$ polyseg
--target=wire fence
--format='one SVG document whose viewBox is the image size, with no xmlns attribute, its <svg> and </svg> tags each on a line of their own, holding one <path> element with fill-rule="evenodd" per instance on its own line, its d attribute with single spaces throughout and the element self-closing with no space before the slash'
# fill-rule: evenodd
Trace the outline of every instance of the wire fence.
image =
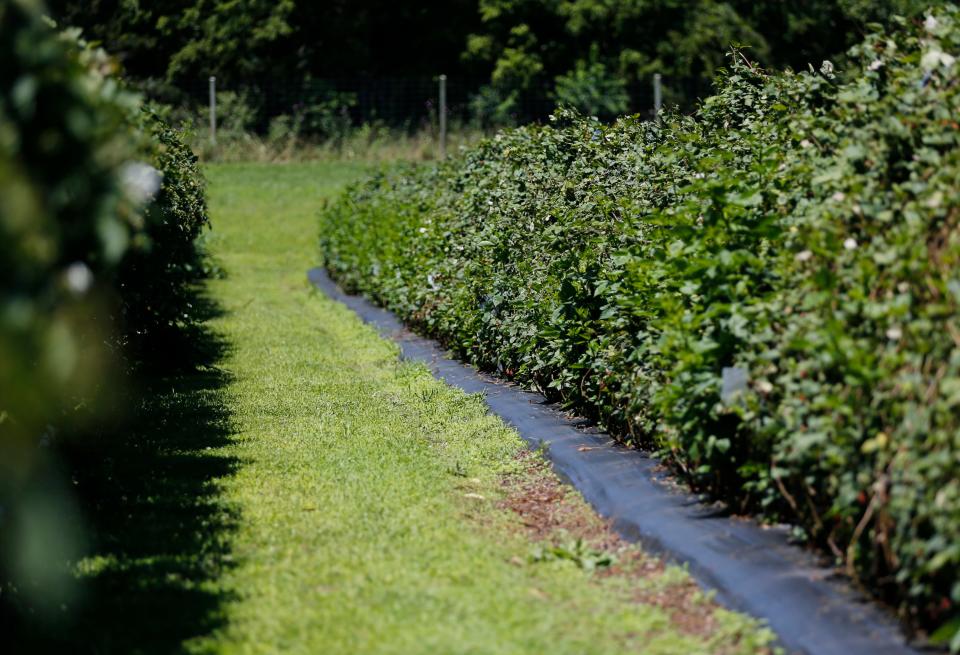
<svg viewBox="0 0 960 655">
<path fill-rule="evenodd" d="M 271 119 L 278 116 L 295 115 L 309 109 L 323 108 L 346 116 L 353 125 L 378 122 L 394 127 L 415 128 L 436 122 L 438 114 L 439 77 L 355 77 L 296 80 L 268 80 L 240 85 L 217 84 L 217 93 L 232 92 L 240 95 L 256 115 L 256 129 L 265 129 Z M 467 121 L 477 117 L 476 103 L 472 102 L 486 80 L 449 76 L 446 81 L 447 117 L 452 120 Z M 535 91 L 525 95 L 517 109 L 518 118 L 535 120 L 548 114 L 554 107 L 548 94 Z M 195 106 L 206 106 L 209 93 L 206 80 L 198 80 L 187 92 Z"/>
<path fill-rule="evenodd" d="M 414 129 L 438 123 L 439 76 L 369 78 L 358 76 L 353 77 L 297 80 L 271 79 L 240 85 L 216 84 L 217 94 L 232 93 L 241 98 L 254 130 L 267 130 L 271 120 L 279 116 L 290 116 L 317 111 L 328 119 L 338 119 L 353 126 L 377 122 L 393 127 Z M 492 117 L 482 92 L 489 79 L 446 76 L 446 116 L 451 121 L 494 123 L 505 116 Z M 519 123 L 545 120 L 557 106 L 552 88 L 545 86 L 526 90 L 516 97 L 508 112 L 508 122 Z M 627 113 L 653 118 L 656 99 L 654 78 L 627 85 Z M 667 104 L 704 96 L 704 90 L 687 83 L 678 86 L 665 79 L 663 96 Z M 206 80 L 199 80 L 185 90 L 195 107 L 207 107 L 210 91 Z M 231 107 L 221 104 L 219 112 L 231 112 Z"/>
</svg>

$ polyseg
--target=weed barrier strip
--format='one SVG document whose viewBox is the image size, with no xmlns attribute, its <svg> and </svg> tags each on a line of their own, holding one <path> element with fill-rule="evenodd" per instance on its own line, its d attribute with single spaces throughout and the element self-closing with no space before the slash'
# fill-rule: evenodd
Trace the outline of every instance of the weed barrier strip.
<svg viewBox="0 0 960 655">
<path fill-rule="evenodd" d="M 344 293 L 321 267 L 308 271 L 309 281 L 330 298 L 343 304 L 400 346 L 403 359 L 425 363 L 436 377 L 469 393 L 483 393 L 490 409 L 518 431 L 531 448 L 547 443 L 547 455 L 557 473 L 571 483 L 600 514 L 611 519 L 616 530 L 625 538 L 642 543 L 645 549 L 684 564 L 703 587 L 715 590 L 719 601 L 725 606 L 766 620 L 788 653 L 815 655 L 890 655 L 920 652 L 910 645 L 890 612 L 869 600 L 809 551 L 789 543 L 785 528 L 764 528 L 752 521 L 730 517 L 701 502 L 698 497 L 669 484 L 657 460 L 641 452 L 620 446 L 609 435 L 578 429 L 577 422 L 546 401 L 542 395 L 501 382 L 449 357 L 438 343 L 410 332 L 396 316 L 361 297 Z"/>
</svg>

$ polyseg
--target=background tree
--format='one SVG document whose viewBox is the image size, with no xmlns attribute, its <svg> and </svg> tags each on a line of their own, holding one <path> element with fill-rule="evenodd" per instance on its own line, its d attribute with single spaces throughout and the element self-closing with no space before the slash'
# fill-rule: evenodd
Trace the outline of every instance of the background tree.
<svg viewBox="0 0 960 655">
<path fill-rule="evenodd" d="M 865 34 L 868 23 L 888 21 L 892 14 L 916 16 L 931 0 L 452 0 L 448 2 L 390 2 L 386 0 L 327 0 L 321 4 L 298 0 L 86 0 L 51 0 L 51 13 L 64 24 L 76 25 L 119 57 L 130 76 L 152 95 L 176 103 L 178 92 L 197 90 L 212 73 L 232 88 L 268 83 L 299 84 L 306 80 L 433 76 L 441 72 L 472 84 L 474 115 L 490 123 L 518 122 L 542 117 L 560 102 L 604 118 L 650 107 L 650 78 L 655 72 L 664 75 L 666 102 L 688 108 L 706 94 L 731 45 L 746 47 L 750 57 L 766 67 L 802 69 L 839 56 Z"/>
</svg>

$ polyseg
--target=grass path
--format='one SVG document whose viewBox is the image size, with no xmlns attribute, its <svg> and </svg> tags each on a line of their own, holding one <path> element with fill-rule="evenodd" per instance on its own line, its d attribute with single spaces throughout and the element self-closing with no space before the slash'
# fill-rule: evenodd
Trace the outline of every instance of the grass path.
<svg viewBox="0 0 960 655">
<path fill-rule="evenodd" d="M 304 277 L 316 254 L 315 214 L 319 203 L 360 172 L 356 166 L 320 163 L 300 165 L 222 165 L 208 168 L 214 231 L 210 249 L 228 274 L 210 283 L 210 293 L 225 312 L 211 326 L 231 345 L 220 365 L 230 376 L 223 394 L 230 409 L 233 442 L 215 449 L 218 455 L 237 461 L 236 472 L 216 482 L 224 503 L 237 511 L 227 567 L 218 579 L 206 582 L 227 600 L 219 628 L 186 644 L 189 651 L 233 653 L 554 653 L 664 653 L 753 652 L 765 637 L 747 619 L 717 610 L 716 626 L 706 638 L 680 629 L 668 610 L 635 602 L 637 581 L 587 573 L 565 558 L 532 561 L 533 545 L 508 511 L 497 508 L 503 474 L 518 468 L 519 437 L 486 412 L 481 401 L 435 382 L 424 368 L 396 361 L 396 350 L 343 308 L 310 290 Z M 674 569 L 643 584 L 666 595 L 685 575 Z"/>
</svg>

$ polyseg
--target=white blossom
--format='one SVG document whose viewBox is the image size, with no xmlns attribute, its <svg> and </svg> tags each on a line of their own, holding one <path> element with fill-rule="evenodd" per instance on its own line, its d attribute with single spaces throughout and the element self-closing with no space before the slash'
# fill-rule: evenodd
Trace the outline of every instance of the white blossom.
<svg viewBox="0 0 960 655">
<path fill-rule="evenodd" d="M 902 331 L 900 327 L 894 326 L 886 330 L 887 338 L 894 341 L 899 340 L 902 336 Z"/>
<path fill-rule="evenodd" d="M 813 252 L 809 250 L 805 250 L 798 253 L 795 257 L 796 261 L 804 262 L 810 260 L 813 256 Z"/>
<path fill-rule="evenodd" d="M 152 166 L 141 162 L 127 162 L 121 170 L 121 181 L 127 196 L 138 204 L 143 204 L 151 200 L 160 189 L 162 174 Z"/>
<path fill-rule="evenodd" d="M 939 50 L 931 49 L 922 56 L 921 65 L 924 70 L 931 71 L 941 66 L 950 67 L 954 64 L 956 60 L 953 56 Z"/>
<path fill-rule="evenodd" d="M 75 262 L 68 267 L 65 274 L 66 282 L 68 289 L 72 292 L 78 295 L 85 293 L 91 286 L 93 282 L 93 275 L 89 268 L 82 262 Z"/>
<path fill-rule="evenodd" d="M 843 247 L 847 250 L 854 250 L 859 246 L 856 240 L 852 238 L 847 238 L 843 243 Z"/>
</svg>

